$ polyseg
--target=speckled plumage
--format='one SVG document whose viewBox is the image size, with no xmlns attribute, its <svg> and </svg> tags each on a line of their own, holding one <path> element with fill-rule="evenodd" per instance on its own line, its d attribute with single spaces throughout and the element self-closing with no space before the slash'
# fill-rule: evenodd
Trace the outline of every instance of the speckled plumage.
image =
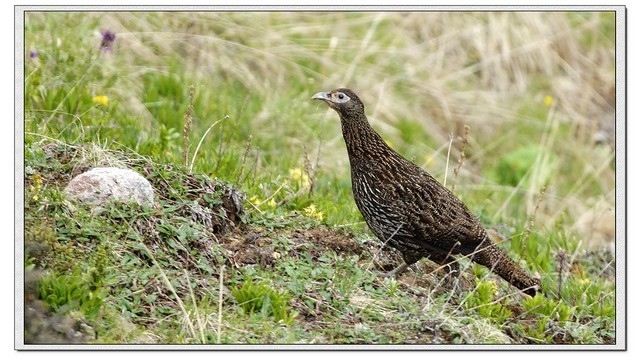
<svg viewBox="0 0 640 361">
<path fill-rule="evenodd" d="M 470 255 L 471 260 L 487 267 L 514 286 L 533 296 L 541 290 L 539 282 L 531 277 L 491 241 L 481 223 L 456 196 L 425 171 L 389 147 L 370 125 L 366 117 L 363 104 L 354 92 L 341 87 L 330 92 L 319 92 L 311 98 L 324 101 L 339 114 L 351 167 L 352 187 L 354 199 L 366 222 L 375 235 L 382 241 L 401 252 L 405 262 L 389 274 L 395 274 L 403 271 L 410 265 L 425 257 L 441 264 L 446 264 L 455 261 L 454 254 Z"/>
</svg>

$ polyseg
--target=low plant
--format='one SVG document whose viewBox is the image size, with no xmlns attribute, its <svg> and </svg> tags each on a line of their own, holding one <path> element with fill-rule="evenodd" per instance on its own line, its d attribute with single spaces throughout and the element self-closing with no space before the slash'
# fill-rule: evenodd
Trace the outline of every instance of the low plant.
<svg viewBox="0 0 640 361">
<path fill-rule="evenodd" d="M 253 280 L 247 279 L 240 285 L 231 288 L 231 292 L 236 301 L 245 313 L 250 314 L 259 314 L 265 317 L 273 317 L 277 322 L 281 322 L 285 324 L 290 324 L 294 321 L 296 314 L 289 305 L 291 298 L 287 292 L 274 289 L 267 281 L 254 282 Z"/>
</svg>

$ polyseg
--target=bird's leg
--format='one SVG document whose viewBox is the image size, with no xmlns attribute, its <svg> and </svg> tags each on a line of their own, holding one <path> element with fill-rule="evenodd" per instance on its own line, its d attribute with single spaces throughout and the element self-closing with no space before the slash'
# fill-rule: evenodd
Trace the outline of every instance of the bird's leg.
<svg viewBox="0 0 640 361">
<path fill-rule="evenodd" d="M 422 258 L 422 255 L 410 254 L 402 254 L 404 262 L 395 268 L 391 271 L 384 274 L 383 275 L 384 278 L 387 278 L 399 275 L 406 271 L 408 268 Z"/>
<path fill-rule="evenodd" d="M 453 278 L 457 277 L 460 273 L 460 269 L 459 264 L 456 259 L 450 256 L 449 256 L 440 263 L 441 265 L 445 266 L 445 270 L 447 271 L 447 275 L 452 278 Z"/>
<path fill-rule="evenodd" d="M 383 279 L 384 278 L 389 278 L 394 276 L 399 275 L 406 271 L 409 266 L 406 262 L 404 262 L 392 270 L 386 273 L 382 274 Z"/>
<path fill-rule="evenodd" d="M 429 259 L 441 265 L 447 273 L 446 273 L 444 282 L 452 288 L 456 288 L 456 280 L 460 273 L 459 264 L 455 258 L 449 254 L 438 254 L 434 253 L 429 256 Z"/>
</svg>

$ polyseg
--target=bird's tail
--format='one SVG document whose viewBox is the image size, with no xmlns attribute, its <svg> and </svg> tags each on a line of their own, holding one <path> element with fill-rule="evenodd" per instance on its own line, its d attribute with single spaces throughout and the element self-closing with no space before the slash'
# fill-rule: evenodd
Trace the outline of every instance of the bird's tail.
<svg viewBox="0 0 640 361">
<path fill-rule="evenodd" d="M 502 278 L 528 295 L 533 296 L 538 292 L 542 292 L 542 288 L 539 280 L 534 278 L 529 275 L 519 266 L 503 251 L 491 242 L 487 238 L 472 256 L 472 260 L 487 267 Z"/>
</svg>

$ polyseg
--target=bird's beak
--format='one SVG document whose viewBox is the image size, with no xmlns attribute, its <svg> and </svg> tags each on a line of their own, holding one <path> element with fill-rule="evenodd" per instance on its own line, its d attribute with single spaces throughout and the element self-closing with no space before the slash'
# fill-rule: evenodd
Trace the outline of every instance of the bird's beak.
<svg viewBox="0 0 640 361">
<path fill-rule="evenodd" d="M 314 94 L 311 99 L 313 100 L 317 100 L 330 101 L 330 94 L 327 92 L 319 92 L 315 94 Z"/>
</svg>

